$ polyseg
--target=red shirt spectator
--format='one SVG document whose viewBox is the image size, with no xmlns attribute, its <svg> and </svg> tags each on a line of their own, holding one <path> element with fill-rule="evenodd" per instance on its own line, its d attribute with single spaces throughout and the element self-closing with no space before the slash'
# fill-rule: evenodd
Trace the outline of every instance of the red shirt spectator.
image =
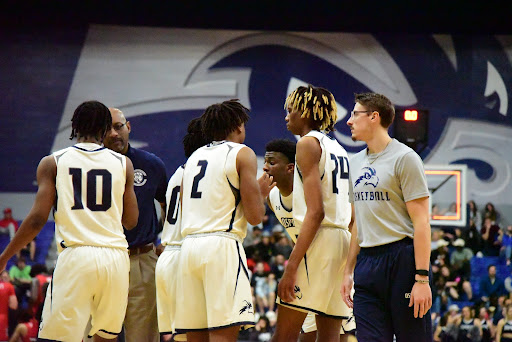
<svg viewBox="0 0 512 342">
<path fill-rule="evenodd" d="M 18 302 L 15 293 L 13 285 L 10 282 L 10 278 L 8 272 L 4 270 L 0 276 L 0 341 L 7 341 L 9 337 L 8 336 L 8 318 L 9 308 L 16 310 L 18 306 Z"/>
<path fill-rule="evenodd" d="M 21 322 L 17 325 L 15 330 L 9 341 L 14 341 L 19 342 L 17 341 L 29 342 L 34 340 L 37 338 L 39 325 L 37 320 L 33 317 L 30 310 L 24 310 L 20 313 L 19 322 Z"/>
<path fill-rule="evenodd" d="M 11 208 L 7 208 L 3 210 L 4 216 L 5 217 L 1 220 L 0 221 L 0 227 L 4 228 L 8 228 L 11 223 L 14 227 L 14 231 L 16 232 L 18 230 L 19 226 L 17 221 L 13 219 L 12 215 L 12 211 Z"/>
</svg>

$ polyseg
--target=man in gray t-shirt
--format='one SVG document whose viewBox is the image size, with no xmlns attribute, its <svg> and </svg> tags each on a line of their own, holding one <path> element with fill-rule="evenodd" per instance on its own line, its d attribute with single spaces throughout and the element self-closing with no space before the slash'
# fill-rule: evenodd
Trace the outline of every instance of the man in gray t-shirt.
<svg viewBox="0 0 512 342">
<path fill-rule="evenodd" d="M 398 341 L 432 341 L 432 335 L 429 310 L 432 304 L 432 295 L 429 281 L 430 235 L 429 212 L 429 192 L 421 158 L 410 148 L 389 136 L 388 129 L 394 118 L 394 106 L 384 95 L 370 93 L 356 94 L 354 109 L 347 123 L 351 130 L 353 140 L 365 141 L 368 147 L 351 158 L 349 177 L 349 196 L 355 219 L 351 226 L 352 238 L 341 292 L 346 303 L 353 306 L 357 324 L 358 341 L 393 341 L 393 334 Z M 355 283 L 354 301 L 350 298 L 350 288 Z"/>
</svg>

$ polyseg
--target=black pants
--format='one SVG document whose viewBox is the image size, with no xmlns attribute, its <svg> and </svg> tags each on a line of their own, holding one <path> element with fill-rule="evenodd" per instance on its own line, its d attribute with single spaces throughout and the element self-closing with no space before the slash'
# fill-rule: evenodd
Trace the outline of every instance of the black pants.
<svg viewBox="0 0 512 342">
<path fill-rule="evenodd" d="M 392 342 L 395 334 L 397 342 L 429 342 L 433 341 L 430 311 L 422 318 L 414 318 L 413 307 L 409 307 L 410 293 L 414 284 L 415 270 L 415 263 L 413 241 L 409 237 L 396 242 L 381 246 L 366 248 L 362 248 L 358 256 L 354 274 L 355 289 L 354 302 L 354 313 L 356 321 L 356 335 L 359 342 Z"/>
</svg>

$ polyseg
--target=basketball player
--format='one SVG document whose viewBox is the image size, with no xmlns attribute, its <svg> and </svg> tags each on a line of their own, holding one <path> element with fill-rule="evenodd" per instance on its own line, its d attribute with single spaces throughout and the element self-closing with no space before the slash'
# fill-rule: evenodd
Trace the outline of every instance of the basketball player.
<svg viewBox="0 0 512 342">
<path fill-rule="evenodd" d="M 429 281 L 430 236 L 429 211 L 429 192 L 421 159 L 412 149 L 390 137 L 387 131 L 395 116 L 394 106 L 384 95 L 370 93 L 355 95 L 355 106 L 347 123 L 351 130 L 353 140 L 365 141 L 368 147 L 350 158 L 350 197 L 356 221 L 352 228 L 352 240 L 341 294 L 348 305 L 353 305 L 357 326 L 357 341 L 366 342 L 392 341 L 395 334 L 397 342 L 432 341 L 431 320 L 429 310 L 432 304 L 432 296 Z M 349 292 L 355 281 L 355 293 L 353 303 Z"/>
<path fill-rule="evenodd" d="M 257 181 L 256 177 L 257 167 L 255 153 L 243 144 L 245 137 L 245 124 L 249 118 L 246 108 L 235 99 L 208 106 L 201 118 L 202 132 L 212 143 L 198 149 L 188 159 L 183 173 L 182 198 L 182 214 L 181 233 L 184 238 L 180 253 L 180 263 L 177 275 L 176 333 L 187 332 L 187 341 L 236 341 L 240 326 L 254 326 L 254 311 L 245 254 L 242 245 L 247 229 L 247 222 L 253 225 L 260 224 L 265 212 L 262 195 L 266 197 L 272 186 L 271 177 L 265 174 Z"/>
<path fill-rule="evenodd" d="M 169 180 L 166 195 L 166 201 L 168 210 L 164 224 L 161 241 L 162 244 L 165 248 L 163 252 L 159 257 L 156 267 L 156 291 L 158 318 L 158 323 L 160 334 L 165 335 L 174 334 L 175 330 L 174 325 L 174 319 L 176 303 L 176 273 L 178 269 L 179 261 L 179 254 L 182 241 L 181 230 L 181 211 L 179 199 L 184 167 L 182 164 L 175 172 Z M 201 131 L 201 123 L 200 118 L 195 118 L 188 123 L 187 134 L 183 139 L 184 152 L 187 159 L 196 149 L 208 144 Z M 182 335 L 173 335 L 174 340 L 186 340 L 186 336 Z"/>
<path fill-rule="evenodd" d="M 512 304 L 511 306 L 510 304 L 506 306 L 506 314 L 504 318 L 500 319 L 497 325 L 496 332 L 496 341 L 499 342 L 512 342 Z"/>
<path fill-rule="evenodd" d="M 263 171 L 272 176 L 277 186 L 271 190 L 267 199 L 267 203 L 287 232 L 295 244 L 299 233 L 294 225 L 293 216 L 293 184 L 296 144 L 288 140 L 282 139 L 277 139 L 269 142 L 266 146 L 265 161 Z M 309 312 L 306 317 L 301 330 L 300 341 L 305 342 L 312 342 L 316 340 L 317 335 L 316 316 L 313 312 Z M 344 319 L 340 333 L 340 342 L 348 341 L 347 332 L 355 330 L 355 321 L 351 314 L 349 319 Z"/>
<path fill-rule="evenodd" d="M 339 341 L 342 320 L 349 318 L 349 309 L 344 303 L 337 288 L 341 284 L 350 238 L 348 227 L 350 220 L 350 205 L 348 201 L 348 155 L 338 142 L 325 133 L 333 130 L 337 117 L 336 103 L 332 94 L 326 89 L 309 85 L 305 87 L 299 87 L 289 95 L 285 102 L 287 127 L 293 134 L 302 136 L 297 144 L 296 157 L 293 186 L 293 220 L 299 234 L 278 288 L 278 309 L 276 331 L 272 341 L 296 341 L 308 312 L 316 313 L 317 335 L 318 341 Z"/>
<path fill-rule="evenodd" d="M 112 123 L 110 112 L 106 106 L 96 101 L 87 101 L 78 106 L 73 115 L 71 139 L 77 137 L 77 144 L 56 152 L 42 159 L 37 170 L 38 189 L 34 205 L 11 242 L 0 256 L 0 269 L 4 269 L 8 259 L 34 239 L 45 223 L 52 208 L 55 204 L 56 239 L 60 251 L 53 277 L 46 296 L 38 338 L 43 341 L 81 341 L 88 319 L 92 315 L 92 327 L 88 334 L 95 335 L 95 341 L 114 340 L 121 330 L 127 304 L 129 263 L 126 240 L 123 233 L 123 227 L 132 228 L 137 224 L 138 210 L 133 185 L 133 167 L 130 159 L 100 146 Z"/>
</svg>

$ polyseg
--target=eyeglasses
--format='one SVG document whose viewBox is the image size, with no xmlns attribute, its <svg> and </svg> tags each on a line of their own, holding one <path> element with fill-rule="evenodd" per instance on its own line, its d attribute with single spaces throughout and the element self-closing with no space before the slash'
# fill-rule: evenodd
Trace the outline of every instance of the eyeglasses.
<svg viewBox="0 0 512 342">
<path fill-rule="evenodd" d="M 128 122 L 126 122 L 122 124 L 120 123 L 116 124 L 112 126 L 113 129 L 118 132 L 125 126 L 126 126 L 126 123 Z"/>
<path fill-rule="evenodd" d="M 374 111 L 370 110 L 365 110 L 363 111 L 351 111 L 351 115 L 350 118 L 353 118 L 357 116 L 357 114 L 362 113 L 371 113 Z"/>
</svg>

